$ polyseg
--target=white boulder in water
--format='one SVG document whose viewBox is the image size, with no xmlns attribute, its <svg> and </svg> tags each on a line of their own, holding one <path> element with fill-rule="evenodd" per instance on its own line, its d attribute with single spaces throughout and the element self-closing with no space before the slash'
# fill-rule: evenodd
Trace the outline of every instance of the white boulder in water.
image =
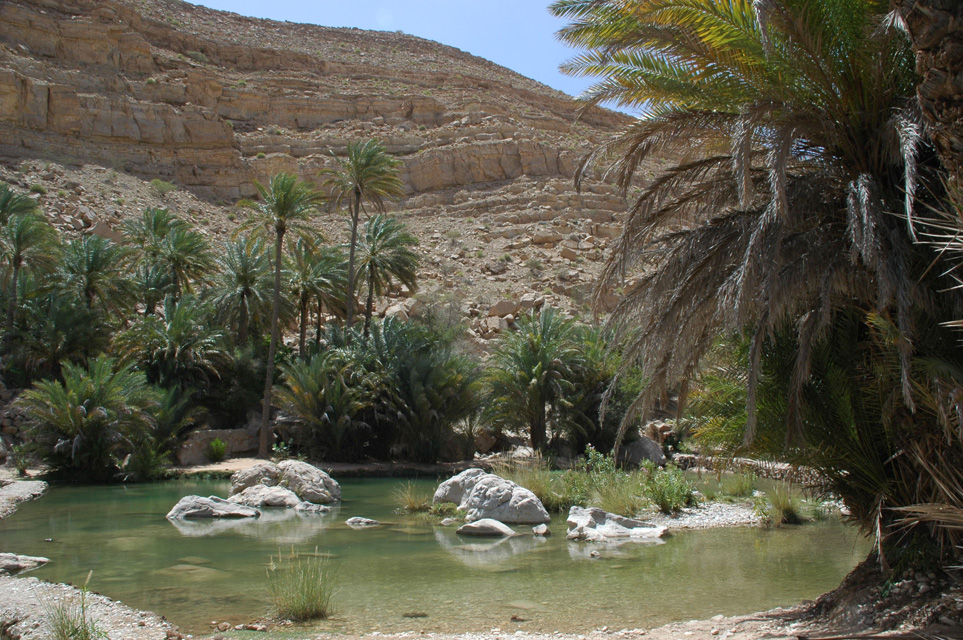
<svg viewBox="0 0 963 640">
<path fill-rule="evenodd" d="M 635 540 L 639 541 L 660 539 L 666 533 L 666 527 L 655 525 L 610 513 L 595 507 L 586 508 L 572 505 L 567 520 L 568 532 L 566 538 L 571 540 L 599 542 Z"/>
<path fill-rule="evenodd" d="M 295 507 L 302 502 L 294 492 L 281 486 L 270 486 L 260 484 L 249 486 L 239 493 L 229 497 L 228 501 L 257 508 L 270 507 Z"/>
<path fill-rule="evenodd" d="M 434 493 L 433 503 L 456 502 L 462 510 L 467 512 L 466 521 L 470 522 L 488 518 L 511 524 L 532 524 L 549 523 L 550 516 L 538 498 L 531 491 L 497 475 L 478 469 L 469 469 L 442 483 Z"/>
<path fill-rule="evenodd" d="M 237 518 L 258 517 L 262 514 L 255 508 L 231 502 L 215 496 L 204 497 L 196 495 L 191 495 L 183 497 L 165 517 L 171 520 L 190 518 Z"/>
<path fill-rule="evenodd" d="M 341 501 L 341 486 L 325 472 L 305 462 L 294 460 L 286 460 L 277 464 L 269 463 L 261 463 L 249 469 L 239 471 L 232 475 L 231 482 L 230 496 L 240 494 L 250 487 L 261 485 L 272 487 L 279 486 L 289 489 L 301 500 L 316 504 L 328 504 Z"/>
</svg>

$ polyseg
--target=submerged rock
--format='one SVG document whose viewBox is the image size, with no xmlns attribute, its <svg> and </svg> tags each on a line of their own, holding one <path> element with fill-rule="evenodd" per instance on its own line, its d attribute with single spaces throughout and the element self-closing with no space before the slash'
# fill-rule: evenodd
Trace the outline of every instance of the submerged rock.
<svg viewBox="0 0 963 640">
<path fill-rule="evenodd" d="M 551 532 L 549 528 L 546 524 L 539 524 L 532 528 L 533 535 L 537 536 L 546 537 L 551 535 Z"/>
<path fill-rule="evenodd" d="M 11 553 L 0 553 L 0 575 L 10 575 L 34 569 L 49 562 L 49 559 L 42 557 L 19 555 Z"/>
<path fill-rule="evenodd" d="M 294 512 L 312 514 L 324 514 L 328 513 L 332 510 L 330 506 L 315 504 L 307 501 L 303 501 L 294 506 Z"/>
<path fill-rule="evenodd" d="M 456 533 L 463 535 L 495 537 L 503 537 L 514 536 L 515 532 L 507 525 L 497 520 L 489 518 L 485 518 L 472 522 L 470 522 L 457 529 Z"/>
<path fill-rule="evenodd" d="M 567 521 L 568 528 L 567 539 L 572 540 L 599 542 L 633 540 L 656 540 L 662 537 L 666 531 L 666 527 L 654 525 L 641 521 L 613 514 L 596 507 L 585 508 L 573 505 L 570 510 Z"/>
<path fill-rule="evenodd" d="M 170 520 L 189 518 L 246 518 L 250 517 L 257 518 L 262 514 L 255 508 L 231 502 L 215 496 L 204 497 L 196 495 L 190 495 L 182 498 L 166 516 Z"/>
<path fill-rule="evenodd" d="M 346 520 L 345 524 L 350 527 L 356 529 L 368 528 L 380 526 L 382 523 L 376 520 L 360 517 L 353 517 Z"/>
<path fill-rule="evenodd" d="M 550 516 L 538 498 L 531 491 L 495 474 L 487 473 L 479 469 L 469 469 L 442 483 L 436 491 L 433 498 L 433 503 L 450 502 L 457 502 L 460 509 L 467 512 L 466 521 L 470 522 L 490 518 L 504 523 L 521 524 L 532 524 L 549 523 Z"/>
<path fill-rule="evenodd" d="M 294 492 L 281 486 L 268 486 L 260 484 L 245 488 L 242 492 L 229 497 L 227 501 L 256 508 L 271 507 L 295 507 L 302 502 Z"/>
<path fill-rule="evenodd" d="M 230 496 L 240 494 L 250 487 L 261 485 L 270 487 L 279 486 L 289 489 L 301 500 L 316 504 L 328 504 L 341 501 L 341 489 L 339 484 L 323 471 L 305 462 L 294 460 L 286 460 L 277 464 L 269 463 L 261 463 L 249 469 L 239 471 L 232 475 Z"/>
</svg>

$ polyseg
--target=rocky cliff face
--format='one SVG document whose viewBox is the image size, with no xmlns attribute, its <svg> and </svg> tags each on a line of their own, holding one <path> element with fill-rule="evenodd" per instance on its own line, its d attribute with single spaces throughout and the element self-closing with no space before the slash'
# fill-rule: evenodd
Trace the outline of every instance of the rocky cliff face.
<svg viewBox="0 0 963 640">
<path fill-rule="evenodd" d="M 498 294 L 519 295 L 526 289 L 570 289 L 574 282 L 586 290 L 593 268 L 583 263 L 599 259 L 623 203 L 602 183 L 576 195 L 570 181 L 580 154 L 629 121 L 626 116 L 595 108 L 576 119 L 577 106 L 567 96 L 484 60 L 449 47 L 404 34 L 328 28 L 251 19 L 170 0 L 6 0 L 0 4 L 0 155 L 10 168 L 35 159 L 62 168 L 45 203 L 65 228 L 87 229 L 110 224 L 138 212 L 144 197 L 118 197 L 89 201 L 93 193 L 64 192 L 75 166 L 97 165 L 111 172 L 111 190 L 117 194 L 115 174 L 173 182 L 192 194 L 190 209 L 218 234 L 233 227 L 227 205 L 253 194 L 252 183 L 284 170 L 312 179 L 353 141 L 379 137 L 401 160 L 408 197 L 395 206 L 422 237 L 433 277 L 447 288 L 474 287 L 486 265 L 498 260 L 487 276 L 511 284 Z M 337 237 L 341 225 L 333 218 L 324 223 Z"/>
</svg>

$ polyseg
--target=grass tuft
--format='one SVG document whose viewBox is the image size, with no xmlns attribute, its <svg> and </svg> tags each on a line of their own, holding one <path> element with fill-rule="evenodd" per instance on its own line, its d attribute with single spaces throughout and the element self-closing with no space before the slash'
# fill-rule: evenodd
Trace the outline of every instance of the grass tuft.
<svg viewBox="0 0 963 640">
<path fill-rule="evenodd" d="M 319 555 L 316 547 L 314 554 L 303 556 L 292 547 L 291 553 L 284 557 L 279 549 L 278 557 L 271 556 L 267 574 L 275 615 L 280 618 L 295 621 L 327 618 L 331 611 L 331 600 L 333 593 L 333 580 L 326 558 Z"/>
<path fill-rule="evenodd" d="M 69 598 L 64 596 L 52 603 L 45 600 L 40 602 L 44 611 L 44 620 L 49 632 L 50 640 L 95 640 L 104 639 L 108 637 L 89 612 L 89 605 L 87 601 L 88 585 L 92 574 L 91 570 L 80 590 L 79 598 Z"/>
<path fill-rule="evenodd" d="M 425 490 L 418 487 L 410 481 L 392 491 L 391 495 L 401 511 L 408 513 L 415 513 L 428 512 L 432 506 L 432 496 Z"/>
</svg>

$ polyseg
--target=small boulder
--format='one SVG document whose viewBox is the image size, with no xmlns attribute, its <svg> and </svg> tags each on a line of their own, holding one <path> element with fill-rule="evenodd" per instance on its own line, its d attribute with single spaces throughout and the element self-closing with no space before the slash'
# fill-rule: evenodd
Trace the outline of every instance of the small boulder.
<svg viewBox="0 0 963 640">
<path fill-rule="evenodd" d="M 294 511 L 300 513 L 320 515 L 321 514 L 329 513 L 332 509 L 331 507 L 324 505 L 320 505 L 305 501 L 303 501 L 294 506 Z"/>
<path fill-rule="evenodd" d="M 497 520 L 489 518 L 484 518 L 465 524 L 457 529 L 456 533 L 463 535 L 491 537 L 507 537 L 515 535 L 515 532 L 507 525 Z"/>
<path fill-rule="evenodd" d="M 491 305 L 488 313 L 489 317 L 504 317 L 510 315 L 516 314 L 519 308 L 519 303 L 516 301 L 507 299 L 497 300 L 494 304 Z"/>
<path fill-rule="evenodd" d="M 234 503 L 257 508 L 270 507 L 295 507 L 301 503 L 300 498 L 292 491 L 280 486 L 270 486 L 259 484 L 245 488 L 241 493 L 230 496 L 228 500 Z"/>
<path fill-rule="evenodd" d="M 166 516 L 169 520 L 196 518 L 241 518 L 252 517 L 256 518 L 261 515 L 259 509 L 231 502 L 215 496 L 204 497 L 195 495 L 190 495 L 182 498 Z"/>
<path fill-rule="evenodd" d="M 27 556 L 8 553 L 0 553 L 0 575 L 11 575 L 25 571 L 29 571 L 49 562 L 49 559 L 42 557 Z"/>
<path fill-rule="evenodd" d="M 360 529 L 380 526 L 382 522 L 372 519 L 360 517 L 353 517 L 346 520 L 345 524 L 354 529 Z"/>
<path fill-rule="evenodd" d="M 568 532 L 566 538 L 572 540 L 599 542 L 606 542 L 612 540 L 656 540 L 662 537 L 666 531 L 666 527 L 650 524 L 637 520 L 610 513 L 595 507 L 585 508 L 577 506 L 572 506 L 567 520 Z"/>
<path fill-rule="evenodd" d="M 540 524 L 532 527 L 533 535 L 538 536 L 546 537 L 551 535 L 551 532 L 549 528 L 546 524 Z"/>
</svg>

